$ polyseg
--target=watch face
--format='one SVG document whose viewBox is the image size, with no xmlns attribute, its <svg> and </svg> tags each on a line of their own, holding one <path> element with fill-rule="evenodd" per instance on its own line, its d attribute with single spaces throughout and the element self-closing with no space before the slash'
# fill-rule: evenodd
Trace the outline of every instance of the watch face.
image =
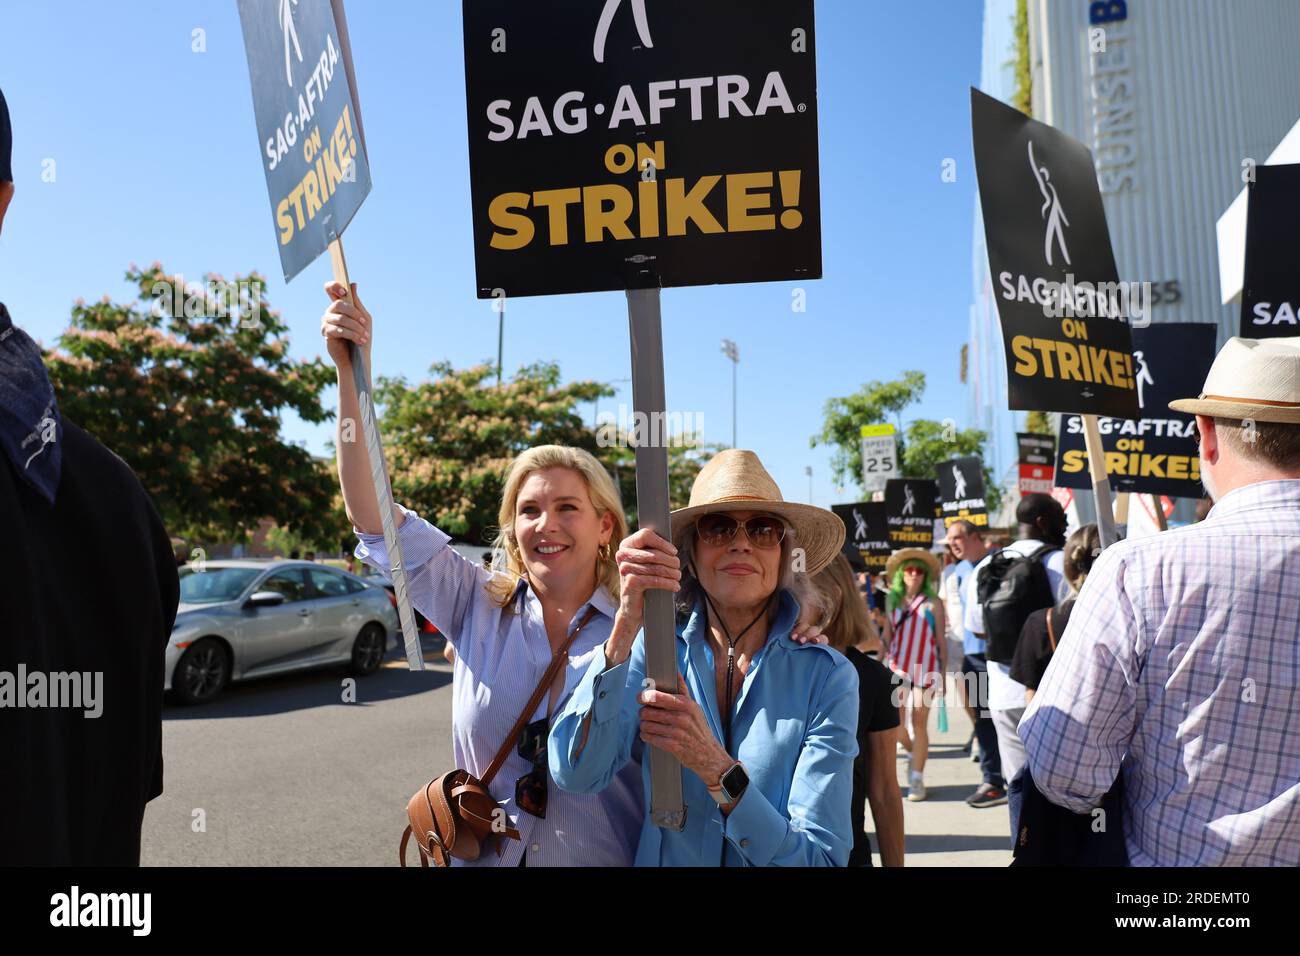
<svg viewBox="0 0 1300 956">
<path fill-rule="evenodd" d="M 725 774 L 720 782 L 722 786 L 732 798 L 739 797 L 748 784 L 749 779 L 743 767 L 737 764 Z"/>
</svg>

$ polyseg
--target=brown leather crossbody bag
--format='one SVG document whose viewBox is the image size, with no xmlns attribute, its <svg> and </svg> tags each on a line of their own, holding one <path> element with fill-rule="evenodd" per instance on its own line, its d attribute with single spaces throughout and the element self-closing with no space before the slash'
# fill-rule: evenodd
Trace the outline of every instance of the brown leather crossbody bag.
<svg viewBox="0 0 1300 956">
<path fill-rule="evenodd" d="M 412 796 L 407 805 L 408 824 L 402 835 L 399 850 L 399 863 L 405 868 L 407 844 L 414 833 L 422 867 L 428 867 L 430 859 L 438 867 L 448 867 L 452 858 L 475 861 L 493 836 L 520 840 L 519 831 L 508 825 L 509 818 L 504 809 L 490 794 L 489 786 L 518 740 L 519 735 L 567 661 L 569 647 L 597 611 L 591 606 L 561 647 L 554 652 L 550 665 L 482 778 L 478 778 L 464 770 L 458 769 L 434 778 Z"/>
</svg>

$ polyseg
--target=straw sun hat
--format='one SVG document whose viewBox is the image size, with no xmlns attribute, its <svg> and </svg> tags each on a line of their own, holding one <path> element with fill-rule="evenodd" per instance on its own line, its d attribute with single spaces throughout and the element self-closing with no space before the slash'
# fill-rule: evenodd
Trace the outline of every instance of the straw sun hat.
<svg viewBox="0 0 1300 956">
<path fill-rule="evenodd" d="M 909 561 L 915 561 L 925 565 L 929 573 L 931 583 L 937 585 L 941 570 L 938 558 L 929 551 L 918 548 L 904 548 L 893 553 L 886 564 L 885 575 L 887 580 L 892 580 L 894 574 L 903 563 Z"/>
<path fill-rule="evenodd" d="M 1229 339 L 1216 358 L 1207 376 L 1201 395 L 1194 399 L 1181 399 L 1168 403 L 1171 409 L 1185 413 L 1236 420 L 1250 419 L 1260 422 L 1300 424 L 1300 336 L 1257 340 L 1234 337 Z"/>
<path fill-rule="evenodd" d="M 719 512 L 750 511 L 776 514 L 796 531 L 796 546 L 805 551 L 806 572 L 811 575 L 826 567 L 840 551 L 846 532 L 843 521 L 830 511 L 810 505 L 784 501 L 779 488 L 753 451 L 729 449 L 721 452 L 707 462 L 694 481 L 688 507 L 671 512 L 672 533 L 675 540 L 703 514 Z"/>
</svg>

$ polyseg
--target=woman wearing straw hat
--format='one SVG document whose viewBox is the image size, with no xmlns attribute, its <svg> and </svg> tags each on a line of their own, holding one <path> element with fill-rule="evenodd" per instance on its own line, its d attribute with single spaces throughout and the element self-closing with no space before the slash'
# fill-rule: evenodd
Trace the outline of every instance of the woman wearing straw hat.
<svg viewBox="0 0 1300 956">
<path fill-rule="evenodd" d="M 946 671 L 946 653 L 944 608 L 935 591 L 940 572 L 939 560 L 928 551 L 916 548 L 906 548 L 893 553 L 886 566 L 886 579 L 891 583 L 887 598 L 887 609 L 893 632 L 887 662 L 890 668 L 905 678 L 910 688 L 910 740 L 907 701 L 900 701 L 899 745 L 909 754 L 909 801 L 915 802 L 927 799 L 923 773 L 928 753 L 928 731 L 929 699 L 937 686 L 942 692 L 942 676 Z"/>
<path fill-rule="evenodd" d="M 681 832 L 658 828 L 645 818 L 635 863 L 643 866 L 846 865 L 852 845 L 850 805 L 858 705 L 857 675 L 849 661 L 826 646 L 791 639 L 802 600 L 816 600 L 806 577 L 830 563 L 844 541 L 844 524 L 828 510 L 787 502 L 753 451 L 727 450 L 712 458 L 694 482 L 689 507 L 672 513 L 673 544 L 643 528 L 624 542 L 617 555 L 622 586 L 619 610 L 610 637 L 553 725 L 548 751 L 552 776 L 561 787 L 587 793 L 601 791 L 645 742 L 662 748 L 682 762 L 686 816 Z M 677 661 L 683 693 L 671 694 L 645 687 L 645 641 L 640 635 L 645 591 L 653 587 L 677 592 Z M 642 767 L 647 806 L 650 783 L 648 760 Z"/>
</svg>

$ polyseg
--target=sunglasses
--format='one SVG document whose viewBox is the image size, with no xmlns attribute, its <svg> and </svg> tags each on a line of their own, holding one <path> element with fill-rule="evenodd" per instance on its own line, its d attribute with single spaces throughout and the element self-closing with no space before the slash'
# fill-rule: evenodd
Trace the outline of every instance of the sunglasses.
<svg viewBox="0 0 1300 956">
<path fill-rule="evenodd" d="M 700 516 L 695 525 L 698 536 L 703 542 L 711 546 L 724 546 L 732 542 L 743 523 L 723 512 Z M 747 537 L 756 548 L 767 549 L 778 547 L 786 534 L 786 525 L 777 517 L 770 515 L 758 515 L 743 522 Z"/>
<path fill-rule="evenodd" d="M 517 754 L 532 764 L 532 771 L 517 779 L 515 787 L 515 802 L 520 809 L 536 817 L 545 818 L 548 791 L 547 746 L 549 723 L 547 719 L 540 719 L 529 724 L 520 732 Z"/>
</svg>

